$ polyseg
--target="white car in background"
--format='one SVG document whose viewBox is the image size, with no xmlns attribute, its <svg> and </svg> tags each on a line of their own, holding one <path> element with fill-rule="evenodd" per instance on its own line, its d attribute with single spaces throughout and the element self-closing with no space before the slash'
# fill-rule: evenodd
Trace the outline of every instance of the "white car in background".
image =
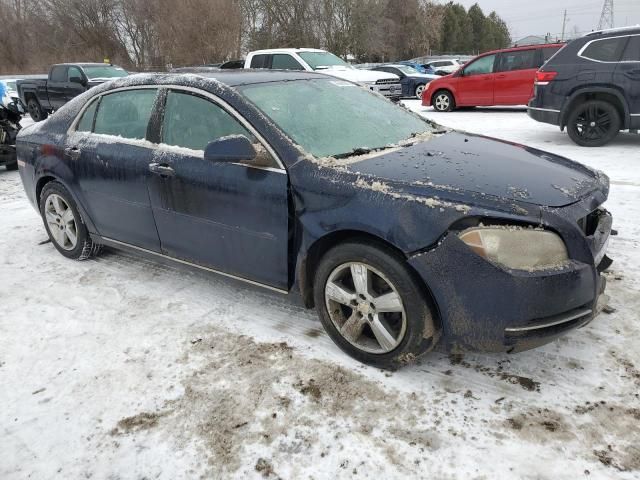
<svg viewBox="0 0 640 480">
<path fill-rule="evenodd" d="M 402 94 L 402 86 L 398 76 L 390 73 L 357 69 L 332 53 L 320 49 L 304 48 L 281 48 L 254 51 L 249 53 L 246 58 L 244 68 L 261 69 L 302 70 L 321 73 L 360 84 L 371 90 L 390 98 L 399 98 Z"/>
<path fill-rule="evenodd" d="M 425 63 L 424 65 L 432 68 L 436 73 L 441 72 L 447 74 L 454 73 L 464 64 L 457 59 L 444 59 L 442 60 L 436 60 Z"/>
</svg>

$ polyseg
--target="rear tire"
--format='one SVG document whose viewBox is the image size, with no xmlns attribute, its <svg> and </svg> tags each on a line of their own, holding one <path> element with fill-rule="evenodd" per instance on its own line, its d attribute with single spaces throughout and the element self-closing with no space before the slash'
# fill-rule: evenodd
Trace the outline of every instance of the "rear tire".
<svg viewBox="0 0 640 480">
<path fill-rule="evenodd" d="M 46 119 L 48 115 L 46 111 L 42 109 L 41 105 L 39 103 L 36 99 L 32 98 L 28 100 L 27 108 L 31 118 L 36 122 L 42 121 Z"/>
<path fill-rule="evenodd" d="M 13 171 L 18 170 L 18 164 L 17 162 L 13 162 L 15 163 L 7 164 L 5 166 L 8 171 Z"/>
<path fill-rule="evenodd" d="M 417 85 L 414 94 L 415 92 L 415 97 L 420 100 L 422 99 L 422 95 L 425 89 L 426 89 L 426 85 L 424 84 L 419 84 L 421 85 Z"/>
<path fill-rule="evenodd" d="M 417 357 L 433 348 L 439 337 L 439 332 L 434 322 L 432 305 L 426 299 L 420 285 L 408 269 L 403 258 L 384 248 L 358 242 L 350 242 L 332 248 L 323 257 L 315 273 L 314 284 L 314 300 L 323 326 L 334 342 L 347 354 L 361 362 L 381 368 L 395 368 L 410 362 Z"/>
<path fill-rule="evenodd" d="M 453 95 L 449 91 L 445 90 L 440 90 L 435 93 L 432 98 L 432 105 L 435 110 L 439 112 L 450 112 L 455 109 L 455 101 Z"/>
<path fill-rule="evenodd" d="M 64 186 L 58 182 L 53 181 L 46 184 L 41 194 L 40 201 L 40 212 L 48 235 L 55 248 L 65 257 L 77 260 L 84 260 L 96 255 L 100 251 L 101 245 L 94 243 L 91 239 L 73 198 Z"/>
<path fill-rule="evenodd" d="M 567 131 L 570 138 L 578 145 L 588 147 L 599 147 L 608 143 L 618 135 L 621 127 L 621 121 L 620 116 L 617 110 L 611 103 L 600 100 L 591 100 L 575 106 L 569 114 L 567 121 Z"/>
</svg>

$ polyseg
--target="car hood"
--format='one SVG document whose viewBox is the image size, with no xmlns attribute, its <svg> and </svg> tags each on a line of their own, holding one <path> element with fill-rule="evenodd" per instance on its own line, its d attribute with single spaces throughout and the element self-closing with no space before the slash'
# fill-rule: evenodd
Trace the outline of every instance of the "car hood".
<svg viewBox="0 0 640 480">
<path fill-rule="evenodd" d="M 317 70 L 317 73 L 321 73 L 343 79 L 355 82 L 375 82 L 378 80 L 387 80 L 391 79 L 399 81 L 399 77 L 391 73 L 357 69 L 353 68 L 335 66 L 325 69 Z"/>
<path fill-rule="evenodd" d="M 513 200 L 541 206 L 559 207 L 574 203 L 596 189 L 608 189 L 608 179 L 604 174 L 562 157 L 520 145 L 486 137 L 458 132 L 449 132 L 409 147 L 397 149 L 358 161 L 356 156 L 349 163 L 349 169 L 360 175 L 371 176 L 390 183 L 398 184 L 442 190 L 445 197 L 448 192 L 474 192 L 481 195 L 488 195 L 509 201 Z"/>
</svg>

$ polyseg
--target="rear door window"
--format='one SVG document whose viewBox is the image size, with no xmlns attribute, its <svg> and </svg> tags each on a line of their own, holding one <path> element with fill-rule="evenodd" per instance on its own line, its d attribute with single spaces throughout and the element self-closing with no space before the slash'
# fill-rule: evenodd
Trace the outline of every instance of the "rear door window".
<svg viewBox="0 0 640 480">
<path fill-rule="evenodd" d="M 268 58 L 269 56 L 265 54 L 257 54 L 259 55 L 254 55 L 251 60 L 250 67 L 251 68 L 261 69 L 264 68 L 269 68 L 268 63 Z"/>
<path fill-rule="evenodd" d="M 626 48 L 622 59 L 623 61 L 640 62 L 640 35 L 629 37 L 629 41 Z"/>
<path fill-rule="evenodd" d="M 294 58 L 288 54 L 273 54 L 271 69 L 294 70 L 303 70 L 302 65 Z"/>
<path fill-rule="evenodd" d="M 501 53 L 497 71 L 502 72 L 506 72 L 530 69 L 533 69 L 538 67 L 536 59 L 537 55 L 536 49 L 532 49 L 528 50 L 505 52 Z"/>
<path fill-rule="evenodd" d="M 464 76 L 470 76 L 493 73 L 496 56 L 495 54 L 493 55 L 488 55 L 480 58 L 475 61 L 467 66 L 464 70 Z"/>
<path fill-rule="evenodd" d="M 145 139 L 148 125 L 157 93 L 157 89 L 140 89 L 116 92 L 102 96 L 95 120 L 94 133 L 117 136 L 129 139 Z"/>
<path fill-rule="evenodd" d="M 628 37 L 616 37 L 614 38 L 610 38 L 592 41 L 583 49 L 580 55 L 581 57 L 600 62 L 618 62 L 620 59 Z"/>
<path fill-rule="evenodd" d="M 54 66 L 51 71 L 50 80 L 53 82 L 66 82 L 67 80 L 67 67 L 65 66 Z"/>
</svg>

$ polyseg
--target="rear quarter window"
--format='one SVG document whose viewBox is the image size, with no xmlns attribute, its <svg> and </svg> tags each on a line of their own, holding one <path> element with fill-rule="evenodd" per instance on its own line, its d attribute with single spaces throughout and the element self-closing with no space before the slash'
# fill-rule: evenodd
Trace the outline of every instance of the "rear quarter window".
<svg viewBox="0 0 640 480">
<path fill-rule="evenodd" d="M 628 37 L 616 37 L 591 41 L 581 50 L 580 56 L 587 59 L 602 62 L 616 62 L 620 60 L 622 52 Z"/>
</svg>

